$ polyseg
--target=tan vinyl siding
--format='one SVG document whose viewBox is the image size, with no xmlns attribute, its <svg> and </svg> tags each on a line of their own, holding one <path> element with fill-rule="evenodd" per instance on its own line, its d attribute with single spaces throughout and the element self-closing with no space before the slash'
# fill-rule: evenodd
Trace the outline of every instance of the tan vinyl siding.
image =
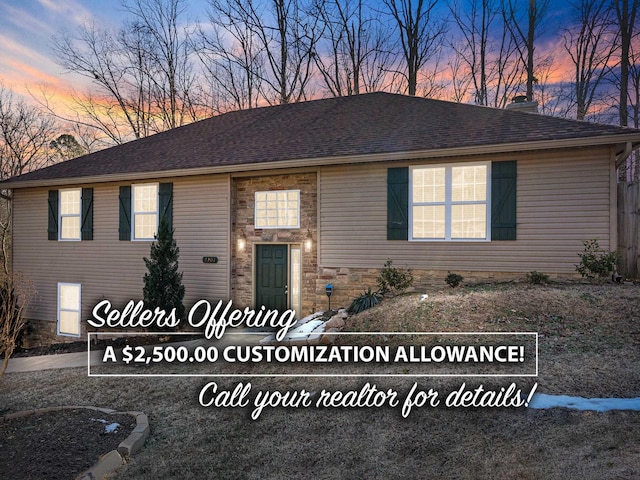
<svg viewBox="0 0 640 480">
<path fill-rule="evenodd" d="M 346 167 L 326 167 L 321 170 L 320 194 L 322 209 L 320 222 L 322 267 L 380 268 L 389 257 L 397 265 L 429 270 L 520 272 L 536 270 L 548 273 L 575 273 L 578 252 L 582 250 L 582 240 L 598 238 L 602 247 L 609 248 L 611 221 L 609 184 L 612 173 L 609 148 L 540 152 L 523 155 L 443 159 L 442 163 L 474 161 L 518 160 L 517 205 L 517 241 L 471 242 L 465 241 L 431 242 L 386 241 L 386 184 L 387 166 L 403 166 L 399 163 Z M 403 165 L 417 165 L 422 162 L 412 162 Z"/>
<path fill-rule="evenodd" d="M 13 268 L 23 272 L 33 279 L 39 295 L 29 314 L 30 318 L 56 322 L 57 282 L 78 283 L 82 285 L 82 320 L 90 319 L 92 307 L 102 299 L 107 299 L 120 308 L 130 299 L 141 300 L 143 279 L 146 269 L 142 258 L 149 256 L 151 241 L 118 241 L 119 210 L 119 186 L 127 183 L 82 185 L 94 188 L 94 240 L 73 242 L 47 241 L 47 188 L 16 190 L 14 206 Z M 186 291 L 185 304 L 187 308 L 198 298 L 212 299 L 228 298 L 229 291 L 228 273 L 229 177 L 224 175 L 175 179 L 158 179 L 159 182 L 173 182 L 173 213 L 175 237 L 180 250 L 180 270 L 184 272 L 183 280 Z M 218 256 L 218 264 L 203 264 L 202 256 Z"/>
</svg>

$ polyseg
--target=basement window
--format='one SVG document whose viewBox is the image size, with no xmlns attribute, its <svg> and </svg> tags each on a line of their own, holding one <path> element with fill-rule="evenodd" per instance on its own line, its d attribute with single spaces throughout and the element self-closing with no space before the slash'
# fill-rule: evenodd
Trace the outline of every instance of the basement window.
<svg viewBox="0 0 640 480">
<path fill-rule="evenodd" d="M 58 335 L 79 337 L 81 332 L 80 328 L 81 312 L 81 284 L 58 283 L 57 331 Z"/>
</svg>

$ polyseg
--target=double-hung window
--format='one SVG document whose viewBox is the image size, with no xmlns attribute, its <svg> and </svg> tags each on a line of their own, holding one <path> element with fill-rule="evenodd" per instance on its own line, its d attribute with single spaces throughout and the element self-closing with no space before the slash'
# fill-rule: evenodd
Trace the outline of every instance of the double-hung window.
<svg viewBox="0 0 640 480">
<path fill-rule="evenodd" d="M 78 188 L 68 189 L 59 190 L 59 229 L 59 240 L 81 240 L 81 195 L 82 189 Z"/>
<path fill-rule="evenodd" d="M 490 163 L 462 164 L 411 167 L 410 190 L 410 240 L 490 240 L 490 207 L 489 203 L 490 193 Z"/>
<path fill-rule="evenodd" d="M 158 216 L 158 184 L 155 183 L 151 184 L 136 184 L 132 185 L 132 206 L 133 236 L 133 240 L 153 240 L 157 232 Z"/>
<path fill-rule="evenodd" d="M 48 218 L 47 239 L 54 241 L 80 241 L 93 240 L 93 188 L 67 188 L 69 189 L 48 190 Z"/>
<path fill-rule="evenodd" d="M 165 221 L 169 229 L 173 231 L 173 183 L 141 183 L 139 184 L 125 185 L 119 186 L 119 223 L 118 228 L 119 240 L 124 241 L 140 240 L 151 241 L 155 239 L 161 220 Z"/>
<path fill-rule="evenodd" d="M 79 337 L 81 332 L 80 328 L 81 308 L 81 284 L 58 283 L 58 315 L 57 330 L 59 335 L 75 336 Z"/>
</svg>

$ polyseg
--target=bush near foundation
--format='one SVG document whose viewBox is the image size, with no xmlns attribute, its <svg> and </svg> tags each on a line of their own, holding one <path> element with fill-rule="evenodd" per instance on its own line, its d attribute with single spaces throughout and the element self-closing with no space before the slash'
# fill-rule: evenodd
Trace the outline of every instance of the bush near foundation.
<svg viewBox="0 0 640 480">
<path fill-rule="evenodd" d="M 461 275 L 455 273 L 449 272 L 447 276 L 445 278 L 445 283 L 447 283 L 450 287 L 454 288 L 460 285 L 464 279 Z"/>
<path fill-rule="evenodd" d="M 527 282 L 534 285 L 538 285 L 545 284 L 549 283 L 549 276 L 543 273 L 536 271 L 532 271 L 526 274 L 526 278 Z"/>
<path fill-rule="evenodd" d="M 576 266 L 576 270 L 584 277 L 590 279 L 602 279 L 609 276 L 611 273 L 615 272 L 621 256 L 615 251 L 607 251 L 602 249 L 596 239 L 583 241 L 584 251 L 578 254 L 580 258 L 580 263 Z"/>
<path fill-rule="evenodd" d="M 355 299 L 353 301 L 347 309 L 348 314 L 356 314 L 373 307 L 380 303 L 381 297 L 378 292 L 373 292 L 369 287 L 365 292 Z"/>
<path fill-rule="evenodd" d="M 393 296 L 397 294 L 401 294 L 413 285 L 414 278 L 411 269 L 400 269 L 393 267 L 393 263 L 391 259 L 388 259 L 385 263 L 380 274 L 377 278 L 378 292 L 382 295 L 389 293 Z"/>
</svg>

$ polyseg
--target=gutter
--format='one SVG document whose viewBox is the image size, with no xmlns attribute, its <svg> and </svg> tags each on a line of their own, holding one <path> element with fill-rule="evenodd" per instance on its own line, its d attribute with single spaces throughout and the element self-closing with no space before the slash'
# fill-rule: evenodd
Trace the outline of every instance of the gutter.
<svg viewBox="0 0 640 480">
<path fill-rule="evenodd" d="M 620 153 L 616 155 L 615 165 L 616 169 L 620 167 L 627 159 L 631 154 L 634 149 L 634 147 L 631 141 L 627 141 L 624 146 L 624 150 Z"/>
<path fill-rule="evenodd" d="M 585 147 L 605 145 L 625 145 L 624 151 L 616 158 L 616 166 L 629 156 L 625 154 L 629 149 L 629 153 L 640 144 L 640 133 L 557 140 L 546 140 L 517 143 L 482 145 L 436 149 L 354 155 L 315 157 L 290 160 L 280 160 L 251 163 L 141 172 L 132 172 L 76 177 L 67 177 L 48 179 L 0 182 L 0 189 L 15 189 L 48 186 L 55 186 L 113 182 L 159 178 L 178 177 L 226 173 L 236 173 L 291 168 L 367 163 L 387 161 L 396 161 L 422 159 L 433 159 L 447 157 L 542 150 Z"/>
</svg>

